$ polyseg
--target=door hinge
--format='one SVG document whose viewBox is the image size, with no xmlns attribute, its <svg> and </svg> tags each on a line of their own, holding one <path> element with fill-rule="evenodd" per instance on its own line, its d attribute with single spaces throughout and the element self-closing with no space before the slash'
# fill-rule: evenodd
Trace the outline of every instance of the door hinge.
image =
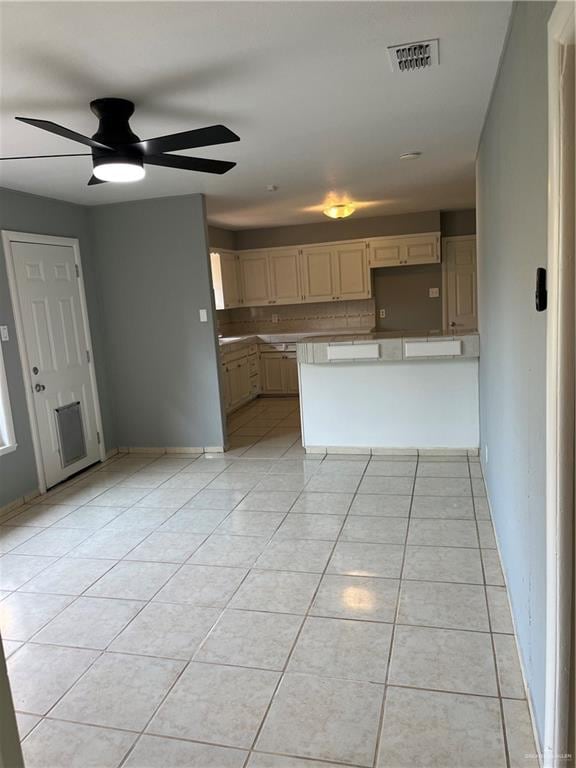
<svg viewBox="0 0 576 768">
<path fill-rule="evenodd" d="M 78 278 L 80 277 L 80 273 L 79 266 L 78 264 L 75 264 L 75 270 L 77 279 Z"/>
<path fill-rule="evenodd" d="M 97 442 L 100 446 L 101 441 L 101 437 L 99 431 L 96 432 L 97 440 Z"/>
<path fill-rule="evenodd" d="M 91 355 L 89 350 L 86 350 L 86 358 L 88 363 L 92 362 L 91 361 Z"/>
</svg>

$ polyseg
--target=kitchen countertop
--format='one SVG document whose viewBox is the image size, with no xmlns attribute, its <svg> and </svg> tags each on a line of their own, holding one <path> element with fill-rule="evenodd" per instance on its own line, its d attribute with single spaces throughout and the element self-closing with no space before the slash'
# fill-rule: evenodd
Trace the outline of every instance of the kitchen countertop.
<svg viewBox="0 0 576 768">
<path fill-rule="evenodd" d="M 318 336 L 318 331 L 303 331 L 301 332 L 296 332 L 273 334 L 267 334 L 263 333 L 259 334 L 240 336 L 225 336 L 219 337 L 219 343 L 220 347 L 232 344 L 257 343 L 296 343 L 302 340 L 308 341 L 310 338 Z M 332 334 L 344 338 L 353 336 L 354 338 L 359 334 L 366 334 L 372 332 L 369 330 L 347 329 L 335 329 Z"/>
<path fill-rule="evenodd" d="M 304 343 L 308 344 L 313 343 L 353 343 L 369 341 L 375 341 L 395 339 L 420 339 L 424 340 L 435 339 L 448 339 L 465 336 L 474 336 L 478 335 L 478 331 L 464 331 L 451 330 L 447 331 L 397 331 L 385 332 L 381 331 L 355 332 L 348 334 L 334 333 L 334 334 L 310 335 L 305 338 Z"/>
</svg>

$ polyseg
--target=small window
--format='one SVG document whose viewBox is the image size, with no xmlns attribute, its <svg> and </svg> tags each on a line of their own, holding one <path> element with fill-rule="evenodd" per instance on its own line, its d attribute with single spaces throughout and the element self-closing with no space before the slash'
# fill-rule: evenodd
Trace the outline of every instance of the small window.
<svg viewBox="0 0 576 768">
<path fill-rule="evenodd" d="M 1 342 L 0 342 L 0 456 L 4 454 L 15 450 L 17 446 L 15 439 L 9 396 Z"/>
</svg>

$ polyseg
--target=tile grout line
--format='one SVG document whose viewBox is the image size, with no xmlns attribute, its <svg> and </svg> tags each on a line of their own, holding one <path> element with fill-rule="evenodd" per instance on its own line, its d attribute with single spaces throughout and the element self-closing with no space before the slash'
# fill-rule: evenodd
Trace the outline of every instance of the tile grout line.
<svg viewBox="0 0 576 768">
<path fill-rule="evenodd" d="M 266 708 L 259 726 L 255 734 L 243 767 L 247 768 L 249 760 L 254 751 L 263 729 L 265 723 L 282 682 L 285 678 L 286 673 L 293 654 L 307 620 L 310 616 L 311 611 L 323 581 L 344 527 L 349 516 L 350 512 L 356 492 L 355 492 L 350 500 L 347 511 L 343 518 L 337 535 L 325 564 L 324 568 L 320 575 L 316 588 L 309 602 L 307 610 L 304 614 L 298 631 L 290 649 L 269 702 Z M 369 462 L 367 462 L 356 487 L 357 490 L 363 478 Z M 323 463 L 323 458 L 320 463 Z"/>
<path fill-rule="evenodd" d="M 505 722 L 500 679 L 500 672 L 496 652 L 490 607 L 487 589 L 484 562 L 481 551 L 481 544 L 480 529 L 478 525 L 478 520 L 476 516 L 476 500 L 470 469 L 470 462 L 468 462 L 472 495 L 472 501 L 475 519 L 476 533 L 480 550 L 480 560 L 482 572 L 484 580 L 484 594 L 490 638 L 497 694 L 501 725 L 501 731 L 503 742 L 504 752 L 504 756 L 506 768 L 511 768 L 511 762 Z M 490 524 L 493 530 L 492 522 L 490 519 Z"/>
<path fill-rule="evenodd" d="M 405 538 L 403 555 L 400 569 L 398 590 L 387 663 L 383 698 L 379 718 L 373 762 L 373 768 L 377 768 L 379 760 L 383 733 L 386 701 L 389 685 L 391 665 L 401 598 L 403 577 L 410 530 L 412 510 L 420 457 L 417 454 L 416 461 L 416 468 L 413 481 L 411 498 L 408 513 L 408 519 Z"/>
</svg>

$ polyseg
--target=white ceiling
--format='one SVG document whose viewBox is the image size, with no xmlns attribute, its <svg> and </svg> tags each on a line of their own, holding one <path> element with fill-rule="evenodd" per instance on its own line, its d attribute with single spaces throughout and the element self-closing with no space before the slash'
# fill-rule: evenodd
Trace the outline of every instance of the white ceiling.
<svg viewBox="0 0 576 768">
<path fill-rule="evenodd" d="M 86 187 L 91 170 L 90 157 L 1 162 L 0 185 L 88 205 L 201 192 L 206 194 L 211 222 L 235 229 L 320 221 L 322 204 L 330 192 L 366 203 L 355 215 L 370 216 L 421 210 L 464 208 L 474 205 L 474 158 L 511 11 L 510 2 L 112 2 L 14 3 L 2 4 L 0 156 L 86 151 L 82 146 L 15 121 L 14 115 L 49 119 L 91 136 L 97 125 L 87 103 L 104 96 L 126 97 L 137 103 L 131 127 L 142 139 L 222 122 L 241 136 L 241 142 L 187 153 L 236 161 L 239 165 L 223 177 L 148 166 L 146 179 L 136 184 Z M 386 46 L 435 37 L 440 39 L 440 67 L 422 73 L 398 74 L 391 72 Z M 399 154 L 416 149 L 424 154 L 418 161 L 399 161 Z M 276 193 L 265 190 L 270 183 L 278 186 Z"/>
</svg>

